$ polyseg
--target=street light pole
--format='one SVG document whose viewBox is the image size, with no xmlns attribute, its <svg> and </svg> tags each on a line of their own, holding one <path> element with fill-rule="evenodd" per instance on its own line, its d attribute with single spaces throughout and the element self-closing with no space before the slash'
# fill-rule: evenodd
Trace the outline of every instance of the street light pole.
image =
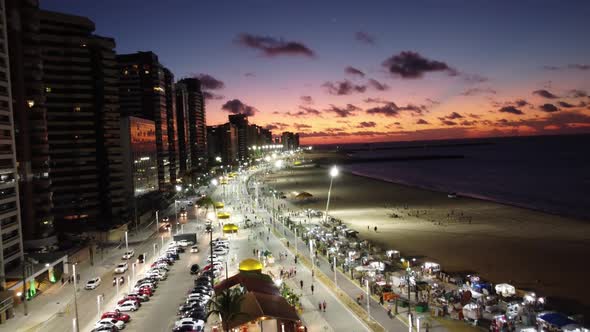
<svg viewBox="0 0 590 332">
<path fill-rule="evenodd" d="M 130 251 L 129 250 L 128 245 L 128 231 L 125 231 L 125 238 L 126 252 Z"/>
<path fill-rule="evenodd" d="M 334 282 L 337 290 L 338 286 L 337 281 L 337 277 L 336 260 L 336 255 L 334 255 L 333 260 L 334 277 Z"/>
<path fill-rule="evenodd" d="M 329 221 L 328 220 L 328 214 L 330 199 L 332 186 L 334 177 L 336 177 L 337 176 L 339 172 L 337 167 L 335 166 L 333 166 L 330 171 L 330 183 L 327 200 L 325 216 L 325 222 Z"/>
<path fill-rule="evenodd" d="M 313 281 L 314 273 L 314 259 L 313 246 L 313 242 L 311 238 L 309 240 L 310 254 L 312 269 L 311 268 L 312 275 L 312 279 Z"/>
<path fill-rule="evenodd" d="M 366 282 L 366 286 L 367 300 L 367 309 L 369 320 L 371 319 L 370 306 L 370 298 L 369 285 L 369 281 L 367 278 Z"/>
<path fill-rule="evenodd" d="M 75 332 L 79 332 L 79 321 L 78 316 L 77 297 L 77 280 L 76 267 L 76 263 L 69 263 L 72 264 L 73 273 L 74 289 L 74 295 L 75 315 Z"/>
<path fill-rule="evenodd" d="M 155 215 L 156 219 L 155 221 L 156 233 L 160 232 L 159 231 L 159 210 L 156 210 Z"/>
</svg>

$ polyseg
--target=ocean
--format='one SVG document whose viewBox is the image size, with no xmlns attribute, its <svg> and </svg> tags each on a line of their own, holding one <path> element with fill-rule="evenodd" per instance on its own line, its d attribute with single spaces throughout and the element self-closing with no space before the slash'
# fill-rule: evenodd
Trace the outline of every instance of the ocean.
<svg viewBox="0 0 590 332">
<path fill-rule="evenodd" d="M 460 195 L 494 201 L 551 213 L 590 220 L 590 135 L 571 135 L 569 136 L 545 136 L 473 139 L 420 142 L 397 142 L 338 145 L 338 149 L 347 153 L 354 158 L 397 158 L 403 160 L 393 161 L 380 161 L 348 164 L 342 166 L 345 170 L 355 174 L 397 183 L 443 192 L 455 192 Z M 323 146 L 332 149 L 336 146 Z"/>
</svg>

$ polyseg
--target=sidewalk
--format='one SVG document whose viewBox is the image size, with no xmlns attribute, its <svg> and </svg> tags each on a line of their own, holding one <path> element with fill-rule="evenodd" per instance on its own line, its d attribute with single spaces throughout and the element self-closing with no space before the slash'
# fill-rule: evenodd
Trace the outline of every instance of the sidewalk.
<svg viewBox="0 0 590 332">
<path fill-rule="evenodd" d="M 313 282 L 314 286 L 314 294 L 311 293 L 312 276 L 310 270 L 300 263 L 296 265 L 297 272 L 295 277 L 284 279 L 288 287 L 301 295 L 301 301 L 304 310 L 300 317 L 310 331 L 367 331 L 370 329 L 365 325 L 335 297 L 326 286 L 317 281 Z M 231 258 L 236 253 L 238 258 L 235 264 L 229 265 L 231 275 L 237 272 L 237 265 L 242 259 L 252 257 L 252 249 L 267 250 L 271 251 L 276 259 L 274 264 L 265 268 L 265 273 L 271 273 L 274 277 L 279 278 L 281 267 L 286 271 L 295 266 L 294 257 L 279 239 L 272 232 L 268 232 L 268 223 L 257 227 L 242 230 L 231 243 L 237 243 L 237 252 L 230 252 Z M 239 188 L 229 188 L 236 193 L 233 200 L 226 200 L 226 204 L 231 210 L 234 220 L 243 220 L 247 218 L 254 220 L 255 213 L 243 213 L 244 206 L 249 199 L 244 197 L 244 191 Z M 317 305 L 322 301 L 326 301 L 326 312 L 320 312 Z M 279 261 L 279 252 L 288 253 L 288 258 Z M 301 289 L 299 283 L 302 279 L 305 286 Z M 262 230 L 263 236 L 257 235 Z M 261 215 L 258 214 L 258 221 Z"/>
</svg>

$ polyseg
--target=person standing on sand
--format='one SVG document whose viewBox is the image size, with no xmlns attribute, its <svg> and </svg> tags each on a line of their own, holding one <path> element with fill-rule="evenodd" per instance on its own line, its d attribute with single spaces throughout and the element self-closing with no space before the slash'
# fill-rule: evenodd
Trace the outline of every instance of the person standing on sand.
<svg viewBox="0 0 590 332">
<path fill-rule="evenodd" d="M 324 313 L 326 310 L 326 302 L 325 299 L 322 303 L 322 308 Z"/>
</svg>

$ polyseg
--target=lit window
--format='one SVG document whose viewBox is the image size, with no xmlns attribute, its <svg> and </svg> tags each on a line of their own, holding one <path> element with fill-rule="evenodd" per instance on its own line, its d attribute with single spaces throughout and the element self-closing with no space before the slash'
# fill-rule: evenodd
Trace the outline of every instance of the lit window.
<svg viewBox="0 0 590 332">
<path fill-rule="evenodd" d="M 128 75 L 129 71 L 127 70 L 125 70 L 124 73 L 124 75 Z"/>
<path fill-rule="evenodd" d="M 35 101 L 33 100 L 27 100 L 27 103 L 29 107 L 30 108 L 34 107 L 35 103 Z"/>
<path fill-rule="evenodd" d="M 51 87 L 47 87 L 45 88 L 45 92 L 46 92 L 50 93 L 52 91 Z"/>
<path fill-rule="evenodd" d="M 75 113 L 76 112 L 80 112 L 81 111 L 81 107 L 77 106 L 75 107 L 74 108 Z"/>
<path fill-rule="evenodd" d="M 81 44 L 82 47 L 86 47 L 87 45 L 84 43 Z"/>
<path fill-rule="evenodd" d="M 144 72 L 145 74 L 149 74 L 151 72 L 149 70 L 145 70 Z"/>
</svg>

